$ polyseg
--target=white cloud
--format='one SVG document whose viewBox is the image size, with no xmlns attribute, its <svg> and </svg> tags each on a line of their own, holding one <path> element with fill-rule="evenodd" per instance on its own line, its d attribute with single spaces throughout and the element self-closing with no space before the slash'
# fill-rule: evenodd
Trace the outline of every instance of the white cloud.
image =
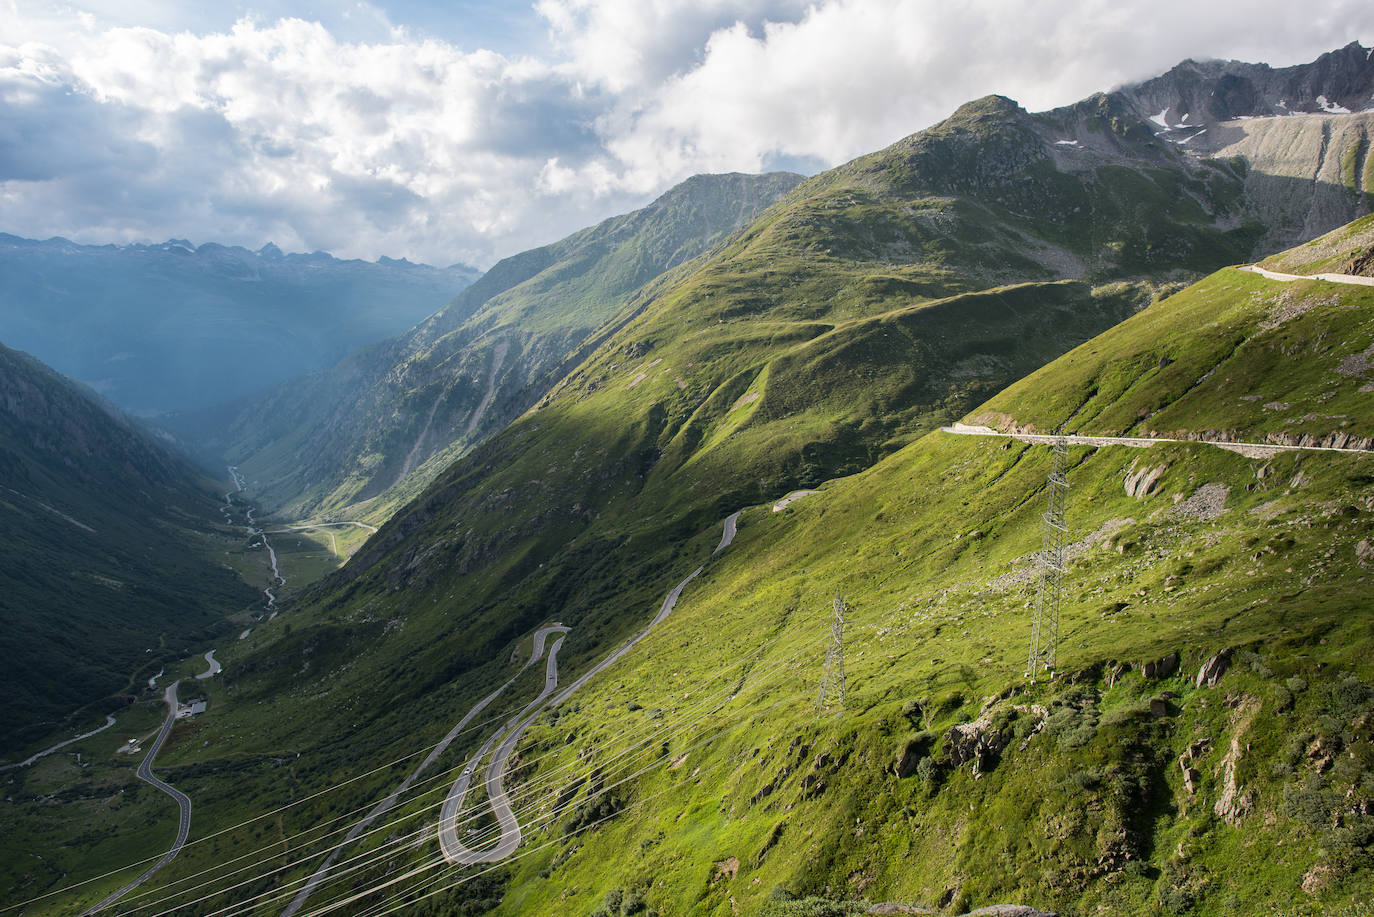
<svg viewBox="0 0 1374 917">
<path fill-rule="evenodd" d="M 181 31 L 169 4 L 144 0 L 141 8 L 88 0 L 84 14 L 33 0 L 0 0 L 0 230 L 35 236 L 62 234 L 89 241 L 184 237 L 259 245 L 270 239 L 287 249 L 327 249 L 344 256 L 404 255 L 442 264 L 461 259 L 481 265 L 633 207 L 694 172 L 763 169 L 778 163 L 837 164 L 930 124 L 970 98 L 1001 91 L 1036 111 L 1163 70 L 1185 57 L 1236 57 L 1290 65 L 1360 37 L 1350 25 L 1369 22 L 1361 1 L 1329 0 L 1320 11 L 1272 0 L 1209 6 L 1166 0 L 1144 5 L 1100 0 L 1053 0 L 1015 5 L 997 0 L 538 0 L 552 40 L 541 53 L 515 57 L 412 36 L 378 5 L 331 0 L 329 26 L 290 17 Z M 272 0 L 273 14 L 289 9 L 289 0 Z"/>
</svg>

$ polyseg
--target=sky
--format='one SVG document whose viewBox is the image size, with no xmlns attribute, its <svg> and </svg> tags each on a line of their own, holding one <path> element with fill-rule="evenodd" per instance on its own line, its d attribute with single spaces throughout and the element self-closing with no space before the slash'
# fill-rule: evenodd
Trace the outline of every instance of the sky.
<svg viewBox="0 0 1374 917">
<path fill-rule="evenodd" d="M 375 259 L 383 255 L 442 265 L 460 262 L 479 267 L 638 207 L 694 173 L 788 169 L 810 174 L 872 151 L 936 122 L 968 100 L 997 91 L 1037 112 L 1164 71 L 1183 59 L 1234 58 L 1285 67 L 1356 41 L 1374 46 L 1374 11 L 1365 0 L 1150 0 L 536 0 L 408 0 L 229 0 L 215 4 L 170 0 L 0 0 L 0 232 L 89 243 L 155 242 L 178 238 Z"/>
</svg>

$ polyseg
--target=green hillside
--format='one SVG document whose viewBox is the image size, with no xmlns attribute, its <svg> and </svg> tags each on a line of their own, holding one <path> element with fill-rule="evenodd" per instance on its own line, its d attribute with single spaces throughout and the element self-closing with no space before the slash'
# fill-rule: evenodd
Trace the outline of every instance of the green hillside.
<svg viewBox="0 0 1374 917">
<path fill-rule="evenodd" d="M 647 623 L 674 583 L 706 563 L 662 628 L 536 724 L 518 751 L 512 782 L 522 811 L 539 817 L 517 859 L 494 869 L 435 867 L 434 807 L 470 752 L 539 690 L 540 672 L 529 670 L 429 770 L 396 813 L 348 855 L 372 851 L 311 899 L 322 912 L 731 914 L 844 912 L 850 899 L 906 901 L 949 910 L 1010 900 L 1073 911 L 1242 913 L 1255 901 L 1290 909 L 1348 903 L 1366 879 L 1370 682 L 1362 573 L 1369 556 L 1368 455 L 1304 452 L 1253 459 L 1203 444 L 1071 449 L 1072 549 L 1058 677 L 1029 687 L 1021 678 L 1049 452 L 1039 445 L 937 432 L 954 419 L 1078 432 L 1313 438 L 1369 436 L 1364 356 L 1371 289 L 1273 282 L 1228 268 L 1167 299 L 1185 280 L 1247 258 L 1265 228 L 1251 219 L 1242 164 L 1195 159 L 1156 137 L 1111 96 L 1040 116 L 995 96 L 966 106 L 941 125 L 804 183 L 713 249 L 636 288 L 587 340 L 587 350 L 526 412 L 443 471 L 339 572 L 304 591 L 286 613 L 225 652 L 225 675 L 208 686 L 215 714 L 177 730 L 159 765 L 199 806 L 191 844 L 158 878 L 160 906 L 212 910 L 235 902 L 278 913 L 331 846 L 325 836 L 383 798 L 475 702 L 517 672 L 535 627 L 557 621 L 572 628 L 558 660 L 567 683 Z M 16 837 L 69 838 L 86 821 L 102 826 L 40 866 L 26 863 L 7 874 L 13 886 L 42 891 L 160 850 L 150 833 L 124 842 L 98 801 L 121 783 L 108 755 L 85 776 L 91 792 L 43 810 L 39 800 L 70 777 L 57 762 L 15 790 Z M 817 717 L 817 681 L 837 591 L 851 604 L 846 714 Z M 1209 690 L 1190 680 L 1210 655 L 1229 648 L 1230 672 Z M 161 816 L 156 799 L 128 795 L 126 819 L 147 825 Z M 722 517 L 742 508 L 739 539 L 712 560 Z M 94 901 L 123 877 L 114 874 L 63 900 Z M 774 514 L 772 502 L 802 486 L 822 491 Z M 1186 680 L 1153 664 L 1177 652 Z"/>
<path fill-rule="evenodd" d="M 410 331 L 349 356 L 334 367 L 220 409 L 170 421 L 205 453 L 238 465 L 249 480 L 249 490 L 268 509 L 292 516 L 361 515 L 379 521 L 415 496 L 449 463 L 511 422 L 614 328 L 603 328 L 647 282 L 707 250 L 794 187 L 801 177 L 777 172 L 759 176 L 736 174 L 693 177 L 639 211 L 607 220 L 550 245 L 505 259 L 449 304 Z"/>
<path fill-rule="evenodd" d="M 255 593 L 224 565 L 209 558 L 237 545 L 233 537 L 216 531 L 218 499 L 198 476 L 95 396 L 22 353 L 0 346 L 0 608 L 5 624 L 0 636 L 0 653 L 6 660 L 0 685 L 8 701 L 0 711 L 0 753 L 18 759 L 28 744 L 72 725 L 65 717 L 83 707 L 74 725 L 100 722 L 100 714 L 121 704 L 109 695 L 130 694 L 167 659 L 180 659 L 190 647 L 225 629 L 224 616 L 252 605 Z"/>
</svg>

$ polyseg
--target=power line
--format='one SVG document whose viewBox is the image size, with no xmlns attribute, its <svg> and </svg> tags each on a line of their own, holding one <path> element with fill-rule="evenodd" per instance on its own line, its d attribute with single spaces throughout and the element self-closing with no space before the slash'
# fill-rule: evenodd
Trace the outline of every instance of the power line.
<svg viewBox="0 0 1374 917">
<path fill-rule="evenodd" d="M 727 686 L 695 702 L 677 720 L 649 725 L 643 736 L 628 743 L 626 748 L 609 759 L 613 761 L 630 753 L 636 747 L 669 738 L 690 728 L 715 712 L 717 699 L 727 699 L 735 690 Z M 432 830 L 428 825 L 395 839 L 375 850 L 361 852 L 335 865 L 329 876 L 329 880 L 336 880 L 361 868 L 365 868 Z M 158 914 L 169 914 L 301 864 L 316 857 L 317 853 L 271 869 L 190 901 L 181 901 Z M 306 880 L 302 877 L 288 882 L 276 889 L 256 895 L 248 900 L 226 905 L 211 914 L 235 913 L 241 907 L 283 900 L 292 894 L 292 889 Z M 522 798 L 535 795 L 560 778 L 560 773 L 580 768 L 580 762 L 572 762 L 543 775 L 517 794 Z M 780 638 L 775 638 L 750 657 L 746 657 L 717 673 L 712 680 L 722 676 L 731 669 L 747 664 L 751 658 L 756 659 Z M 190 888 L 154 901 L 141 903 L 136 910 L 165 903 L 195 890 Z M 433 803 L 399 817 L 401 822 L 423 815 L 442 804 Z M 791 662 L 794 656 L 767 667 L 763 673 L 768 674 Z M 396 828 L 394 822 L 368 831 L 363 837 Z M 480 819 L 480 813 L 468 816 L 463 823 L 469 824 Z M 437 782 L 453 772 L 449 771 L 430 779 Z M 201 889 L 224 876 L 200 884 Z M 705 710 L 695 715 L 692 710 Z M 550 757 L 555 751 L 541 757 Z"/>
<path fill-rule="evenodd" d="M 833 600 L 833 613 L 828 652 L 824 664 L 817 697 L 816 709 L 818 716 L 836 707 L 842 712 L 846 705 L 846 688 L 843 649 L 846 603 L 838 591 Z"/>
</svg>

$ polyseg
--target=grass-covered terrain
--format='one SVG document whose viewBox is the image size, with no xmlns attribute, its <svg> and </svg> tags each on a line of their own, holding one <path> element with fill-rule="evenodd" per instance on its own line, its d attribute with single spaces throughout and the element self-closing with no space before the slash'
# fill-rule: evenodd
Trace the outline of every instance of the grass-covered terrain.
<svg viewBox="0 0 1374 917">
<path fill-rule="evenodd" d="M 230 532 L 217 525 L 220 515 L 210 484 L 96 397 L 24 354 L 0 346 L 0 611 L 6 624 L 0 633 L 0 653 L 7 662 L 0 671 L 0 756 L 12 762 L 51 742 L 99 725 L 104 714 L 122 706 L 161 664 L 225 629 L 224 617 L 252 605 L 253 591 L 219 560 L 237 543 Z"/>
<path fill-rule="evenodd" d="M 311 908 L 353 898 L 340 913 L 548 913 L 771 914 L 847 912 L 858 900 L 911 902 L 949 912 L 1010 900 L 1067 913 L 1327 913 L 1364 902 L 1374 830 L 1374 673 L 1368 661 L 1374 461 L 1369 455 L 1290 451 L 1253 459 L 1204 443 L 1069 450 L 1071 536 L 1056 677 L 1029 682 L 1023 675 L 1050 452 L 1045 446 L 933 432 L 777 513 L 761 503 L 744 512 L 736 541 L 689 586 L 672 617 L 614 668 L 541 717 L 519 750 L 510 783 L 528 838 L 515 859 L 498 867 L 435 868 L 434 809 L 467 751 L 538 689 L 531 671 L 417 785 L 381 829 L 351 847 L 345 873 L 312 896 Z M 217 714 L 180 728 L 162 772 L 204 805 L 191 845 L 170 868 L 163 907 L 246 881 L 200 909 L 264 893 L 263 913 L 282 906 L 315 861 L 299 858 L 399 782 L 416 758 L 377 771 L 357 765 L 420 754 L 529 651 L 514 628 L 499 652 L 483 646 L 478 677 L 415 682 L 436 665 L 418 648 L 381 671 L 381 655 L 352 651 L 351 634 L 388 649 L 401 637 L 421 648 L 453 625 L 420 613 L 428 599 L 453 608 L 461 600 L 430 565 L 431 582 L 378 593 L 364 576 L 320 612 L 340 628 L 304 624 L 229 650 L 225 676 L 208 687 Z M 1211 350 L 1214 331 L 1257 351 L 1308 333 L 1358 347 L 1374 312 L 1365 290 L 1338 286 L 1287 323 L 1270 328 L 1274 295 L 1290 287 L 1230 269 L 1155 305 L 1014 386 L 968 417 L 1004 416 L 1045 429 L 1132 430 L 1105 419 L 1135 412 L 1145 385 L 1108 387 L 1105 368 L 1138 364 L 1141 344 L 1169 348 L 1177 365 L 1214 353 L 1217 368 L 1165 403 L 1199 431 L 1238 430 L 1259 442 L 1285 432 L 1289 415 L 1271 410 L 1240 424 L 1248 404 L 1284 397 L 1302 407 L 1346 404 L 1352 434 L 1369 435 L 1363 378 L 1341 372 L 1343 352 L 1293 349 L 1287 369 L 1227 383 L 1229 352 Z M 707 557 L 719 537 L 717 515 L 623 579 L 602 578 L 608 597 L 649 614 L 672 583 Z M 583 585 L 541 616 L 574 625 L 563 660 L 569 674 L 614 632 L 592 614 L 600 597 Z M 835 594 L 847 600 L 847 706 L 817 714 L 817 691 Z M 213 839 L 215 831 L 286 803 L 288 809 Z M 602 562 L 625 562 L 644 519 Z M 1147 490 L 1127 489 L 1144 468 L 1161 469 Z M 437 543 L 410 575 L 455 550 Z M 372 701 L 357 686 L 362 679 L 381 684 Z"/>
<path fill-rule="evenodd" d="M 1370 255 L 1374 247 L 1374 216 L 1367 216 L 1351 223 L 1339 232 L 1328 234 L 1296 248 L 1264 260 L 1261 266 L 1276 271 L 1299 274 L 1334 273 L 1374 276 L 1374 258 Z"/>
<path fill-rule="evenodd" d="M 237 464 L 248 478 L 250 490 L 264 507 L 295 517 L 384 519 L 419 493 L 447 464 L 512 421 L 586 354 L 588 336 L 619 312 L 644 284 L 715 245 L 791 189 L 801 177 L 776 173 L 757 176 L 737 174 L 693 177 L 641 210 L 610 219 L 552 244 L 505 259 L 453 301 L 408 332 L 354 353 L 327 371 L 293 381 L 220 409 L 168 420 L 204 452 Z"/>
<path fill-rule="evenodd" d="M 1253 243 L 1235 163 L 1192 163 L 1103 102 L 1046 118 L 995 98 L 972 104 L 935 129 L 808 181 L 711 252 L 641 287 L 591 339 L 585 358 L 525 414 L 443 472 L 337 572 L 220 654 L 226 672 L 208 686 L 212 712 L 177 729 L 160 770 L 198 802 L 191 843 L 128 910 L 281 909 L 343 828 L 385 795 L 476 701 L 514 673 L 534 627 L 557 620 L 573 628 L 558 658 L 569 681 L 642 626 L 674 584 L 710 557 L 726 513 L 746 507 L 737 543 L 709 563 L 660 630 L 531 730 L 513 773 L 518 808 L 533 823 L 519 859 L 491 870 L 433 870 L 433 808 L 465 754 L 539 690 L 532 669 L 432 766 L 401 807 L 349 853 L 370 852 L 310 901 L 331 913 L 639 913 L 803 913 L 825 900 L 896 899 L 949 909 L 1014 899 L 1071 912 L 1320 907 L 1351 902 L 1366 874 L 1367 664 L 1368 456 L 1314 453 L 1251 459 L 1204 444 L 1071 452 L 1071 551 L 1057 678 L 1030 686 L 1021 679 L 1049 453 L 1042 447 L 933 432 L 961 415 L 1076 429 L 1369 436 L 1363 357 L 1370 322 L 1367 291 L 1283 285 L 1227 269 L 1166 300 L 1182 279 L 1242 258 Z M 814 704 L 835 593 L 851 604 L 844 714 L 818 718 Z M 64 853 L 67 878 L 25 879 L 34 892 L 91 877 L 76 843 Z M 137 872 L 132 866 L 51 903 L 91 902 Z M 1230 650 L 1230 669 L 1207 689 L 1191 678 L 1217 651 Z M 27 819 L 50 803 L 17 776 L 11 794 Z M 775 515 L 771 501 L 803 485 L 822 490 Z M 1069 129 L 1084 139 L 1073 164 L 1054 146 Z M 147 837 L 125 849 L 130 861 L 162 852 Z M 1276 758 L 1269 749 L 1310 733 L 1301 748 Z M 95 792 L 59 810 L 74 823 Z M 1237 903 L 1217 877 L 1235 871 Z"/>
</svg>

